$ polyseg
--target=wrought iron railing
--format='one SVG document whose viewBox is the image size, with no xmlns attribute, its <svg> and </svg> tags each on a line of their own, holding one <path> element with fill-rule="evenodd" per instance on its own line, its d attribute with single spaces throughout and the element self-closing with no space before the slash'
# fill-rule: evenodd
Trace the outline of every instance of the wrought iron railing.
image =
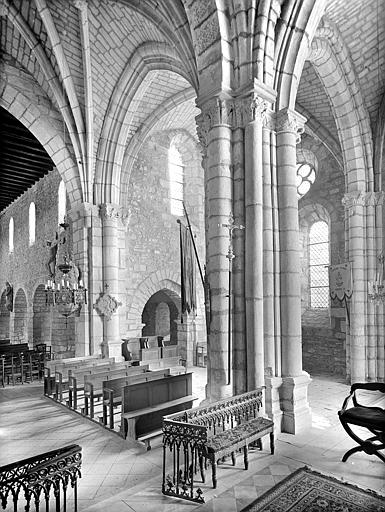
<svg viewBox="0 0 385 512">
<path fill-rule="evenodd" d="M 81 447 L 77 445 L 72 445 L 48 452 L 4 466 L 0 467 L 0 501 L 2 509 L 17 512 L 23 510 L 27 512 L 40 510 L 41 500 L 45 505 L 45 512 L 52 510 L 66 512 L 69 501 L 68 491 L 69 485 L 73 490 L 73 506 L 72 511 L 77 512 L 77 481 L 81 476 Z M 34 504 L 34 509 L 30 507 Z"/>
<path fill-rule="evenodd" d="M 232 397 L 204 406 L 165 416 L 163 420 L 163 471 L 162 494 L 200 503 L 204 502 L 203 492 L 200 486 L 194 488 L 194 481 L 199 468 L 202 484 L 204 480 L 204 469 L 203 465 L 205 447 L 208 437 L 225 430 L 230 429 L 241 423 L 257 416 L 262 403 L 262 388 Z"/>
</svg>

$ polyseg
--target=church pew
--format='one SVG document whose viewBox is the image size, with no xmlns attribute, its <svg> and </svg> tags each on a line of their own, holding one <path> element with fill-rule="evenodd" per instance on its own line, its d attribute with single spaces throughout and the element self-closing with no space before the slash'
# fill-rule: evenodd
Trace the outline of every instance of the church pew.
<svg viewBox="0 0 385 512">
<path fill-rule="evenodd" d="M 122 437 L 136 440 L 145 437 L 148 450 L 150 447 L 149 442 L 152 433 L 158 436 L 162 425 L 162 420 L 164 415 L 191 408 L 196 397 L 192 394 L 192 372 L 166 377 L 161 380 L 140 383 L 123 387 L 122 394 L 121 433 Z"/>
<path fill-rule="evenodd" d="M 108 381 L 104 381 L 102 385 L 103 407 L 103 415 L 100 420 L 104 426 L 107 426 L 108 419 L 109 417 L 109 428 L 114 429 L 114 409 L 122 403 L 122 389 L 126 386 L 142 382 L 146 382 L 161 379 L 171 375 L 170 369 L 165 368 L 157 371 L 150 371 L 128 377 L 129 378 L 122 378 L 112 379 Z"/>
<path fill-rule="evenodd" d="M 179 366 L 181 365 L 181 359 L 179 356 L 171 357 L 160 359 L 155 359 L 143 361 L 139 361 L 139 365 L 145 364 L 149 366 L 150 370 L 154 370 L 158 368 L 169 368 Z"/>
<path fill-rule="evenodd" d="M 118 375 L 115 373 L 110 373 L 104 376 L 97 375 L 85 376 L 84 379 L 84 407 L 81 413 L 93 419 L 95 414 L 95 402 L 103 397 L 103 391 L 104 387 L 109 385 L 112 380 L 123 378 L 124 379 L 133 379 L 133 382 L 163 377 L 165 374 L 169 374 L 169 370 L 165 369 L 155 372 L 150 372 L 147 367 L 141 366 L 134 366 L 129 373 L 127 370 L 126 375 Z"/>
<path fill-rule="evenodd" d="M 71 370 L 69 369 L 84 368 L 90 366 L 97 366 L 105 364 L 114 362 L 114 358 L 103 359 L 91 357 L 92 358 L 84 358 L 75 360 L 71 357 L 71 361 L 67 360 L 53 360 L 45 362 L 44 371 L 44 394 L 49 396 L 52 394 L 55 387 L 55 371 L 61 372 Z"/>
<path fill-rule="evenodd" d="M 63 391 L 68 391 L 69 377 L 73 371 L 78 370 L 85 371 L 89 369 L 91 372 L 100 370 L 105 371 L 110 371 L 115 363 L 114 358 L 108 358 L 104 359 L 101 359 L 96 362 L 92 362 L 85 364 L 77 364 L 65 365 L 61 367 L 57 370 L 55 370 L 55 399 L 59 401 L 63 401 Z"/>
<path fill-rule="evenodd" d="M 148 370 L 148 366 L 132 366 L 130 362 L 124 362 L 114 363 L 109 365 L 97 366 L 76 369 L 71 371 L 68 378 L 68 406 L 76 410 L 77 409 L 78 391 L 85 391 L 85 382 L 93 379 L 102 381 L 106 377 L 108 379 L 115 375 L 118 377 L 137 373 L 141 373 Z"/>
<path fill-rule="evenodd" d="M 30 351 L 28 343 L 21 343 L 19 344 L 7 344 L 0 346 L 0 355 L 16 355 L 20 353 Z"/>
</svg>

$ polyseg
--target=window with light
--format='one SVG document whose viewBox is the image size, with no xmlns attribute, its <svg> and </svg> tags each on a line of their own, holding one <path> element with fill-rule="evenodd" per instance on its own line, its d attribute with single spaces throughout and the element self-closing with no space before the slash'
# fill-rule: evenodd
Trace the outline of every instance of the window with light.
<svg viewBox="0 0 385 512">
<path fill-rule="evenodd" d="M 329 257 L 329 227 L 327 223 L 323 221 L 318 221 L 311 226 L 309 236 L 309 259 L 310 281 L 310 308 L 328 308 L 329 304 L 329 279 L 328 275 Z"/>
<path fill-rule="evenodd" d="M 315 180 L 316 176 L 316 172 L 313 166 L 312 166 L 307 163 L 302 163 L 297 165 L 297 193 L 298 199 L 302 198 L 310 189 Z"/>
<path fill-rule="evenodd" d="M 14 249 L 14 221 L 13 217 L 11 217 L 9 223 L 9 253 L 13 253 Z"/>
<path fill-rule="evenodd" d="M 36 212 L 35 203 L 31 201 L 29 209 L 29 245 L 31 246 L 35 243 L 36 231 Z"/>
<path fill-rule="evenodd" d="M 171 144 L 168 154 L 169 175 L 170 183 L 170 201 L 171 213 L 176 216 L 183 216 L 184 214 L 183 204 L 184 196 L 184 168 L 181 155 L 175 146 Z"/>
<path fill-rule="evenodd" d="M 59 186 L 58 193 L 58 225 L 59 225 L 65 221 L 66 211 L 66 188 L 64 182 L 65 181 L 61 181 Z"/>
</svg>

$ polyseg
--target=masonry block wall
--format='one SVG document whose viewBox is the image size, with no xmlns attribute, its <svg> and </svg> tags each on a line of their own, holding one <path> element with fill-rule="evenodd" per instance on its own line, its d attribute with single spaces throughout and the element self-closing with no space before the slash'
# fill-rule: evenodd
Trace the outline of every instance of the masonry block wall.
<svg viewBox="0 0 385 512">
<path fill-rule="evenodd" d="M 142 148 L 134 165 L 131 175 L 127 205 L 132 211 L 126 237 L 126 270 L 125 275 L 128 324 L 142 325 L 142 314 L 147 302 L 154 294 L 163 289 L 175 294 L 174 304 L 178 307 L 180 316 L 180 262 L 178 218 L 170 213 L 170 185 L 168 167 L 168 151 L 173 134 L 169 135 L 160 131 L 148 138 Z M 201 166 L 201 156 L 196 143 L 190 140 L 185 140 L 183 146 L 179 147 L 184 165 L 185 181 L 184 199 L 196 237 L 196 243 L 202 265 L 204 261 L 204 241 L 203 172 Z M 203 289 L 197 272 L 198 314 L 196 318 L 198 342 L 205 342 Z M 176 330 L 172 328 L 172 338 L 176 335 Z M 154 306 L 153 310 L 154 316 L 156 311 Z"/>
<path fill-rule="evenodd" d="M 309 230 L 313 222 L 320 220 L 328 221 L 329 225 L 330 263 L 331 265 L 345 262 L 344 208 L 341 201 L 344 193 L 344 177 L 335 160 L 322 149 L 319 144 L 309 137 L 304 137 L 304 144 L 318 156 L 318 172 L 316 180 L 310 190 L 299 202 L 302 253 L 301 262 L 302 296 L 302 330 L 303 368 L 311 374 L 315 372 L 319 373 L 346 376 L 346 312 L 344 306 L 338 301 L 330 301 L 327 309 L 315 309 L 310 307 L 309 282 L 309 265 L 308 240 Z"/>
<path fill-rule="evenodd" d="M 0 281 L 3 292 L 6 280 L 12 284 L 14 291 L 14 307 L 11 315 L 4 307 L 0 307 L 0 335 L 6 337 L 7 331 L 13 343 L 29 342 L 30 348 L 41 342 L 52 344 L 52 349 L 57 357 L 65 355 L 74 355 L 74 318 L 69 318 L 67 324 L 65 318 L 45 304 L 44 286 L 49 276 L 46 265 L 49 255 L 48 249 L 46 244 L 47 240 L 53 241 L 58 227 L 58 190 L 61 179 L 59 172 L 55 169 L 38 182 L 7 208 L 0 217 L 0 238 L 3 242 L 0 246 Z M 35 202 L 36 212 L 36 239 L 33 245 L 29 246 L 29 207 L 31 202 Z M 9 223 L 11 216 L 14 221 L 14 249 L 11 254 L 8 249 Z"/>
</svg>

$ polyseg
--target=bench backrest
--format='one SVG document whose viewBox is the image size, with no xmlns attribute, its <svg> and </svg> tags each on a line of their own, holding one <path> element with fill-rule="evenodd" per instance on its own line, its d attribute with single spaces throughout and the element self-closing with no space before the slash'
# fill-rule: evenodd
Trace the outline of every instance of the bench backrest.
<svg viewBox="0 0 385 512">
<path fill-rule="evenodd" d="M 69 363 L 62 363 L 57 360 L 47 361 L 45 367 L 51 371 L 51 373 L 56 372 L 60 372 L 66 375 L 67 375 L 69 370 L 74 370 L 84 368 L 84 369 L 92 367 L 100 367 L 114 364 L 114 358 L 107 358 L 105 359 L 98 359 L 86 361 L 80 361 Z M 48 364 L 53 363 L 55 364 Z"/>
<path fill-rule="evenodd" d="M 189 423 L 190 424 L 207 426 L 211 430 L 215 430 L 217 426 L 227 423 L 238 422 L 239 420 L 251 418 L 256 416 L 262 404 L 262 387 L 258 389 L 218 401 L 208 405 L 191 409 L 182 413 L 176 413 L 165 417 L 166 420 Z"/>
<path fill-rule="evenodd" d="M 170 376 L 170 369 L 161 369 L 163 370 L 153 372 L 149 371 L 144 372 L 121 378 L 112 379 L 108 381 L 104 381 L 102 384 L 103 390 L 107 389 L 113 392 L 115 398 L 122 396 L 122 391 L 125 386 L 127 386 L 142 382 L 147 382 L 165 378 L 166 377 Z"/>
<path fill-rule="evenodd" d="M 122 414 L 128 412 L 153 406 L 190 395 L 192 394 L 192 372 L 179 375 L 169 376 L 159 380 L 143 382 L 127 386 L 122 389 Z"/>
<path fill-rule="evenodd" d="M 47 361 L 46 367 L 53 371 L 55 371 L 55 366 L 58 365 L 69 366 L 74 364 L 78 364 L 90 362 L 96 362 L 102 360 L 103 360 L 101 356 L 102 355 L 94 355 L 90 356 L 83 356 L 71 358 L 53 360 L 49 361 Z"/>
<path fill-rule="evenodd" d="M 19 344 L 8 344 L 0 346 L 0 355 L 5 354 L 3 355 L 14 353 L 16 354 L 21 352 L 25 352 L 29 350 L 29 346 L 28 343 L 21 343 Z"/>
<path fill-rule="evenodd" d="M 145 364 L 149 365 L 150 369 L 162 368 L 166 368 L 174 366 L 178 366 L 180 363 L 180 358 L 178 357 L 168 357 L 170 358 L 160 359 L 154 359 L 150 360 L 142 361 L 139 362 L 140 365 Z"/>
<path fill-rule="evenodd" d="M 84 375 L 84 385 L 92 385 L 95 392 L 101 390 L 103 386 L 103 381 L 109 381 L 116 378 L 120 378 L 129 377 L 129 376 L 143 373 L 149 369 L 145 367 L 134 366 L 124 369 L 116 370 L 112 370 L 108 372 L 98 373 L 94 374 Z"/>
<path fill-rule="evenodd" d="M 73 369 L 69 369 L 69 375 L 74 376 L 79 382 L 79 380 L 83 381 L 83 376 L 86 375 L 107 374 L 111 371 L 120 370 L 125 370 L 134 366 L 129 362 L 123 362 L 117 363 L 113 362 L 109 362 L 105 364 L 94 365 L 85 367 L 80 367 Z"/>
</svg>

